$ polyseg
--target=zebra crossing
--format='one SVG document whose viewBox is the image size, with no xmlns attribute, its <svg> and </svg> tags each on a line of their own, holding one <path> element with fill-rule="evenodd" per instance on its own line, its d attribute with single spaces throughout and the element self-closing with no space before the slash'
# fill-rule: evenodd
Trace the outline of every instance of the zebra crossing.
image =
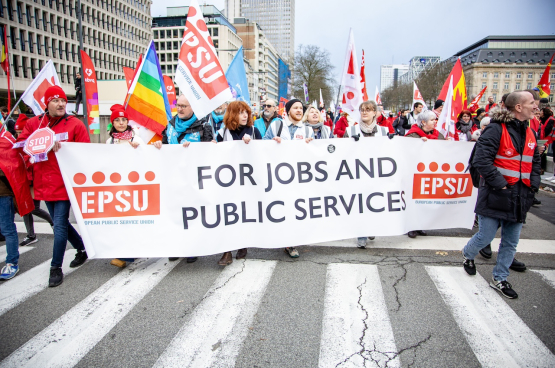
<svg viewBox="0 0 555 368">
<path fill-rule="evenodd" d="M 402 335 L 417 334 L 419 319 L 428 319 L 432 301 L 415 298 L 404 302 L 417 304 L 418 314 L 401 326 L 395 314 L 401 306 L 392 304 L 393 294 L 398 298 L 396 287 L 391 287 L 390 265 L 368 264 L 354 262 L 311 264 L 318 272 L 315 277 L 325 277 L 320 289 L 302 291 L 309 285 L 320 285 L 307 278 L 298 280 L 299 296 L 319 295 L 312 304 L 321 305 L 314 328 L 316 336 L 306 336 L 306 341 L 288 341 L 310 311 L 300 310 L 286 322 L 271 326 L 263 332 L 283 336 L 283 344 L 306 344 L 309 350 L 309 339 L 318 341 L 318 348 L 311 362 L 291 359 L 286 363 L 275 363 L 261 353 L 257 363 L 257 346 L 267 339 L 258 337 L 257 326 L 264 325 L 260 318 L 275 299 L 269 294 L 282 284 L 278 276 L 286 269 L 307 267 L 302 260 L 298 262 L 254 259 L 235 261 L 224 269 L 207 266 L 209 262 L 186 265 L 183 261 L 170 262 L 166 259 L 140 259 L 113 275 L 83 296 L 72 306 L 28 335 L 18 346 L 0 344 L 0 367 L 72 367 L 101 366 L 94 363 L 98 360 L 110 363 L 103 366 L 189 367 L 283 366 L 354 367 L 405 367 L 413 364 L 417 354 L 437 354 L 427 343 L 432 337 L 408 347 Z M 420 285 L 434 285 L 424 293 L 442 301 L 440 307 L 455 327 L 452 338 L 459 341 L 472 355 L 471 362 L 484 367 L 555 366 L 553 345 L 537 325 L 529 326 L 523 319 L 521 308 L 525 301 L 508 301 L 488 286 L 489 276 L 485 273 L 471 277 L 465 274 L 460 265 L 414 264 L 414 270 L 428 279 L 412 282 L 406 272 L 399 280 Z M 50 260 L 46 260 L 11 280 L 0 284 L 0 333 L 7 337 L 16 322 L 24 325 L 27 320 L 19 309 L 28 305 L 38 304 L 51 293 L 72 294 L 71 288 L 46 289 Z M 548 306 L 555 305 L 555 270 L 534 269 L 521 277 L 544 286 L 547 291 Z M 134 346 L 130 355 L 139 356 L 126 366 L 125 361 L 111 362 L 108 358 L 116 335 L 124 335 L 125 341 Z M 93 268 L 115 270 L 104 260 L 90 260 L 78 269 L 67 268 L 75 252 L 68 249 L 64 262 L 64 273 L 67 280 L 88 272 Z M 197 296 L 187 301 L 188 293 L 181 290 L 185 278 L 195 282 L 194 275 L 199 273 L 204 280 Z M 172 314 L 177 308 L 182 305 L 179 317 L 169 319 L 171 326 L 156 326 L 147 318 L 152 314 Z M 141 316 L 133 331 L 125 334 L 125 325 L 131 323 L 131 314 Z M 170 295 L 167 301 L 154 300 L 161 295 Z M 243 357 L 246 353 L 251 359 L 247 365 Z M 159 330 L 159 337 L 152 333 Z M 435 339 L 441 343 L 442 336 Z"/>
</svg>

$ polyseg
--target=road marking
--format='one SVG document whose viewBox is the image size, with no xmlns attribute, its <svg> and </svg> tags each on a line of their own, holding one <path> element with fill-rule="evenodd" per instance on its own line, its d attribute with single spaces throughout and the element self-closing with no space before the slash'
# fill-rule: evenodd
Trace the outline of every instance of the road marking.
<svg viewBox="0 0 555 368">
<path fill-rule="evenodd" d="M 492 289 L 484 278 L 479 275 L 473 276 L 466 275 L 462 267 L 425 266 L 426 270 L 432 279 L 443 299 L 450 309 L 454 318 L 470 346 L 483 367 L 520 367 L 532 365 L 539 367 L 555 367 L 555 356 L 517 315 L 498 292 Z"/>
<path fill-rule="evenodd" d="M 234 367 L 242 344 L 248 333 L 248 329 L 253 320 L 277 262 L 272 261 L 246 260 L 235 262 L 225 268 L 197 307 L 193 311 L 190 319 L 180 330 L 153 367 Z"/>
<path fill-rule="evenodd" d="M 53 230 L 49 223 L 45 222 L 41 222 L 35 221 L 34 224 L 34 228 L 35 234 L 53 234 Z M 15 222 L 17 229 L 18 233 L 23 233 L 27 234 L 27 231 L 24 222 Z M 75 229 L 79 232 L 78 226 L 76 224 L 72 224 Z"/>
<path fill-rule="evenodd" d="M 541 275 L 544 280 L 552 287 L 555 288 L 555 270 L 531 270 Z"/>
<path fill-rule="evenodd" d="M 6 246 L 2 246 L 1 248 L 0 246 L 0 262 L 5 262 L 7 255 L 7 253 Z M 19 252 L 20 255 L 34 249 L 34 247 L 24 246 L 26 247 L 20 247 L 18 248 Z"/>
<path fill-rule="evenodd" d="M 322 334 L 320 348 L 319 367 L 323 368 L 340 366 L 344 367 L 361 367 L 366 365 L 380 367 L 400 367 L 400 362 L 386 305 L 377 266 L 373 265 L 345 264 L 329 264 L 327 270 Z"/>
<path fill-rule="evenodd" d="M 51 259 L 46 261 L 23 273 L 17 275 L 13 279 L 3 282 L 0 286 L 0 315 L 2 315 L 11 309 L 15 307 L 32 296 L 47 288 L 48 284 Z M 76 252 L 74 248 L 66 251 L 64 255 L 64 260 L 62 265 L 62 269 L 65 276 L 77 269 L 68 266 L 74 258 Z"/>
<path fill-rule="evenodd" d="M 153 288 L 180 262 L 169 262 L 165 259 L 143 259 L 136 261 L 113 277 L 82 301 L 14 352 L 0 363 L 0 367 L 73 367 Z"/>
</svg>

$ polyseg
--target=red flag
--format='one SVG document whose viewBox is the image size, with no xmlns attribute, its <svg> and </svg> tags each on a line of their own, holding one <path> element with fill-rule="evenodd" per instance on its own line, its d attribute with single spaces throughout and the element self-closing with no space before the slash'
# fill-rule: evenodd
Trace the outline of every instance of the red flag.
<svg viewBox="0 0 555 368">
<path fill-rule="evenodd" d="M 167 76 L 163 76 L 169 102 L 172 116 L 175 116 L 177 113 L 177 105 L 176 107 L 177 101 L 176 94 L 174 84 L 171 78 Z"/>
<path fill-rule="evenodd" d="M 87 108 L 87 118 L 89 129 L 91 134 L 100 134 L 99 115 L 99 109 L 98 94 L 96 72 L 93 64 L 90 58 L 84 50 L 81 50 L 81 57 L 83 65 L 83 69 L 84 75 L 83 75 L 85 87 L 84 95 Z"/>
<path fill-rule="evenodd" d="M 0 57 L 0 64 L 7 76 L 8 98 L 8 111 L 11 111 L 11 102 L 10 89 L 9 56 L 7 38 L 7 28 L 4 24 L 4 39 L 0 40 L 1 44 Z"/>
<path fill-rule="evenodd" d="M 455 116 L 457 116 L 461 111 L 467 107 L 467 96 L 466 91 L 465 80 L 461 62 L 459 57 L 452 70 L 442 88 L 439 98 L 447 103 L 446 99 L 449 87 L 450 82 L 452 76 L 453 84 L 453 103 L 452 108 Z"/>
<path fill-rule="evenodd" d="M 537 86 L 538 90 L 539 90 L 540 98 L 548 98 L 550 94 L 551 90 L 550 89 L 550 71 L 551 65 L 553 60 L 554 54 L 547 65 L 545 70 Z"/>
<path fill-rule="evenodd" d="M 360 75 L 361 73 L 361 83 L 362 87 L 363 101 L 368 101 L 369 99 L 367 92 L 365 77 L 365 57 L 364 50 L 362 50 L 362 55 L 361 70 Z"/>
<path fill-rule="evenodd" d="M 128 88 L 129 89 L 133 80 L 135 72 L 132 68 L 127 67 L 123 67 L 123 70 Z"/>
<path fill-rule="evenodd" d="M 478 104 L 480 100 L 484 94 L 487 88 L 487 86 L 482 89 L 482 90 L 472 101 L 468 107 L 468 110 L 472 112 L 473 113 L 479 108 L 479 104 Z"/>
</svg>

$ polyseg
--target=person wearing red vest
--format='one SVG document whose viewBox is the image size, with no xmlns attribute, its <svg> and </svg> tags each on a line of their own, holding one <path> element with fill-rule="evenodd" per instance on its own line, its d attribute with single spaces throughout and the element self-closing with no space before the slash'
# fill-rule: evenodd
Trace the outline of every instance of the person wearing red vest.
<svg viewBox="0 0 555 368">
<path fill-rule="evenodd" d="M 77 251 L 75 258 L 69 265 L 73 268 L 81 265 L 87 260 L 87 254 L 81 237 L 69 221 L 70 201 L 62 177 L 55 153 L 61 146 L 61 142 L 55 142 L 54 148 L 48 154 L 48 160 L 39 162 L 33 164 L 33 186 L 36 200 L 44 200 L 54 223 L 54 236 L 53 257 L 51 263 L 49 286 L 54 287 L 60 285 L 63 281 L 62 264 L 68 240 Z M 52 86 L 45 91 L 44 101 L 47 107 L 46 113 L 29 119 L 17 141 L 24 141 L 37 129 L 49 127 L 55 134 L 68 133 L 68 142 L 75 142 L 90 143 L 89 135 L 85 126 L 79 119 L 66 113 L 67 97 L 60 86 Z"/>
<path fill-rule="evenodd" d="M 499 227 L 501 227 L 501 239 L 496 264 L 493 270 L 493 277 L 490 286 L 508 298 L 513 299 L 519 297 L 507 280 L 509 269 L 513 262 L 523 223 L 532 204 L 534 195 L 538 190 L 541 179 L 540 172 L 540 156 L 534 134 L 527 124 L 527 120 L 533 117 L 536 107 L 533 95 L 526 91 L 512 92 L 505 101 L 506 109 L 496 109 L 492 112 L 491 121 L 476 144 L 472 164 L 481 176 L 479 191 L 475 211 L 479 219 L 479 230 L 469 241 L 462 251 L 464 259 L 463 268 L 470 275 L 476 275 L 474 257 L 493 240 Z"/>
<path fill-rule="evenodd" d="M 497 106 L 497 105 L 498 104 L 494 103 L 494 100 L 492 96 L 489 96 L 488 99 L 488 103 L 485 107 L 485 108 L 486 113 L 490 113 L 488 112 L 493 108 Z"/>
</svg>

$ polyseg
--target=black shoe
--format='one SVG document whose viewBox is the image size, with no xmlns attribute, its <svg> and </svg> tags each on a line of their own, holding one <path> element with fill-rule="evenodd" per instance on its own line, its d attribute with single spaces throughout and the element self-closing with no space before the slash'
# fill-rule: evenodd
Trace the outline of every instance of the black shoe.
<svg viewBox="0 0 555 368">
<path fill-rule="evenodd" d="M 491 259 L 492 257 L 491 243 L 479 251 L 480 255 L 485 258 L 487 259 Z"/>
<path fill-rule="evenodd" d="M 85 250 L 81 251 L 77 251 L 76 255 L 74 259 L 70 264 L 70 268 L 75 268 L 81 265 L 87 260 L 88 256 Z"/>
<path fill-rule="evenodd" d="M 34 237 L 26 236 L 23 241 L 19 243 L 19 246 L 26 246 L 37 242 L 38 241 L 36 236 Z"/>
<path fill-rule="evenodd" d="M 419 230 L 417 231 L 418 235 L 424 236 L 427 236 L 427 232 L 423 230 Z"/>
<path fill-rule="evenodd" d="M 505 281 L 496 281 L 494 278 L 490 283 L 490 287 L 491 287 L 498 291 L 504 296 L 510 299 L 514 299 L 518 298 L 518 294 L 512 289 L 512 285 L 509 282 Z"/>
<path fill-rule="evenodd" d="M 526 267 L 524 263 L 522 262 L 520 262 L 515 259 L 513 259 L 513 261 L 509 268 L 514 271 L 519 272 L 524 272 L 526 269 Z"/>
<path fill-rule="evenodd" d="M 371 240 L 375 240 L 375 236 L 369 236 L 368 239 Z"/>
<path fill-rule="evenodd" d="M 49 283 L 49 287 L 56 287 L 63 283 L 63 273 L 61 267 L 51 267 L 50 272 Z"/>
<path fill-rule="evenodd" d="M 198 259 L 198 257 L 188 257 L 186 261 L 188 263 L 193 263 L 197 261 Z"/>
<path fill-rule="evenodd" d="M 179 257 L 169 257 L 169 259 L 168 257 L 169 261 L 175 261 L 179 259 Z"/>
<path fill-rule="evenodd" d="M 415 231 L 409 231 L 407 235 L 408 235 L 409 238 L 416 238 L 417 234 L 417 232 Z"/>
<path fill-rule="evenodd" d="M 533 199 L 533 205 L 541 205 L 541 201 L 539 200 L 535 197 Z"/>
<path fill-rule="evenodd" d="M 464 260 L 463 265 L 464 270 L 470 275 L 476 275 L 476 268 L 474 262 L 474 260 L 468 259 L 467 258 L 463 256 Z"/>
</svg>

